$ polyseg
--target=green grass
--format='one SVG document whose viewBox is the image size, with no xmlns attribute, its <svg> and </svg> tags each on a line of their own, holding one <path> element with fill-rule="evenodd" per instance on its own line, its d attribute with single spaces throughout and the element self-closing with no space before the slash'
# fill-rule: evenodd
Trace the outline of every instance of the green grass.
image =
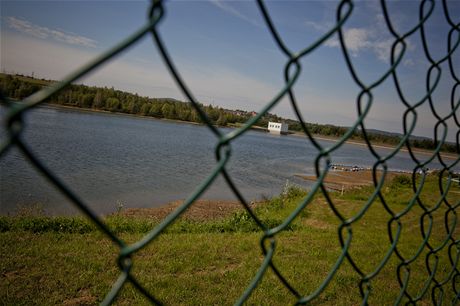
<svg viewBox="0 0 460 306">
<path fill-rule="evenodd" d="M 118 249 L 87 220 L 77 217 L 0 217 L 0 268 L 1 272 L 0 291 L 0 305 L 61 304 L 70 305 L 97 304 L 102 300 L 120 274 L 116 264 Z M 226 219 L 201 222 L 179 220 L 155 241 L 133 256 L 133 273 L 146 288 L 165 304 L 182 305 L 194 305 L 231 304 L 238 299 L 257 271 L 263 259 L 260 247 L 261 233 L 245 212 L 238 212 Z M 341 252 L 337 229 L 340 223 L 322 196 L 317 196 L 287 230 L 276 236 L 277 246 L 273 261 L 297 290 L 305 295 L 312 293 L 328 274 Z M 362 218 L 352 225 L 353 237 L 350 254 L 364 274 L 373 272 L 390 247 L 387 229 L 390 216 L 377 199 Z M 359 290 L 360 275 L 345 260 L 329 285 L 312 304 L 317 305 L 358 305 L 362 302 Z M 385 266 L 371 282 L 372 290 L 369 301 L 371 305 L 391 305 L 398 296 L 400 288 L 396 276 L 396 269 L 401 261 L 393 254 Z M 294 187 L 286 189 L 285 193 L 254 209 L 264 223 L 272 227 L 278 225 L 307 193 Z M 272 271 L 268 271 L 248 301 L 248 305 L 283 305 L 295 303 L 295 298 L 279 281 Z M 422 208 L 416 204 L 408 214 L 401 218 L 403 231 L 397 249 L 406 257 L 413 256 L 421 242 L 420 227 Z M 148 219 L 132 219 L 115 215 L 106 218 L 108 225 L 124 240 L 130 243 L 137 241 L 157 223 Z M 331 195 L 338 210 L 347 218 L 354 216 L 366 202 L 373 189 L 365 187 Z M 410 184 L 399 178 L 385 185 L 382 190 L 388 207 L 396 212 L 404 209 L 411 197 Z M 425 248 L 419 258 L 410 264 L 411 274 L 409 289 L 412 295 L 418 294 L 428 276 L 424 260 L 429 250 Z M 444 222 L 445 204 L 433 216 L 433 232 L 429 241 L 434 246 L 440 246 L 445 236 Z M 122 305 L 149 304 L 129 283 L 123 289 L 116 303 Z M 430 176 L 420 197 L 427 206 L 434 207 L 439 197 L 436 177 Z M 440 253 L 436 278 L 440 280 L 446 277 L 451 269 L 445 247 Z M 453 187 L 448 196 L 450 203 L 458 202 L 458 185 Z M 448 300 L 452 298 L 452 280 L 443 287 Z M 420 301 L 422 305 L 431 303 L 431 288 Z M 458 226 L 453 237 L 458 240 Z"/>
</svg>

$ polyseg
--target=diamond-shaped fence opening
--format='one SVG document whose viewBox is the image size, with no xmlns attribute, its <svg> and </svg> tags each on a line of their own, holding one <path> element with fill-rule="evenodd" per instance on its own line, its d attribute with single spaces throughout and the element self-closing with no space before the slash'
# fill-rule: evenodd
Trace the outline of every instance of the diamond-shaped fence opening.
<svg viewBox="0 0 460 306">
<path fill-rule="evenodd" d="M 419 23 L 404 33 L 397 32 L 384 0 L 380 1 L 379 8 L 387 28 L 392 35 L 391 60 L 385 71 L 373 83 L 361 78 L 354 65 L 353 51 L 348 48 L 344 27 L 353 14 L 354 0 L 341 0 L 336 9 L 336 22 L 316 41 L 300 50 L 292 50 L 284 41 L 263 2 L 259 0 L 257 4 L 274 42 L 286 59 L 284 70 L 279 72 L 284 76 L 285 85 L 258 113 L 239 128 L 225 133 L 214 125 L 188 88 L 165 45 L 158 30 L 158 23 L 165 18 L 163 1 L 153 1 L 146 24 L 119 44 L 69 75 L 63 80 L 33 94 L 17 103 L 1 94 L 1 103 L 6 109 L 6 136 L 0 146 L 0 159 L 12 148 L 20 150 L 34 168 L 39 171 L 119 248 L 118 265 L 121 274 L 101 304 L 111 304 L 125 284 L 129 283 L 152 303 L 161 304 L 161 300 L 143 286 L 131 272 L 136 263 L 131 257 L 148 246 L 195 202 L 209 187 L 221 175 L 240 203 L 263 233 L 260 242 L 263 259 L 257 271 L 235 304 L 243 304 L 270 270 L 300 304 L 311 302 L 325 291 L 333 277 L 342 277 L 338 272 L 343 265 L 351 266 L 357 276 L 353 283 L 359 287 L 363 305 L 367 303 L 373 289 L 372 283 L 387 266 L 390 260 L 396 260 L 395 272 L 398 282 L 395 304 L 405 301 L 410 304 L 417 303 L 429 290 L 433 304 L 442 304 L 445 295 L 450 297 L 448 303 L 457 304 L 460 294 L 458 262 L 460 253 L 457 226 L 457 209 L 460 204 L 460 197 L 448 198 L 448 194 L 454 184 L 458 184 L 458 174 L 454 170 L 460 159 L 460 121 L 458 117 L 460 101 L 457 91 L 460 81 L 454 56 L 459 56 L 460 23 L 451 16 L 448 2 L 420 1 Z M 22 137 L 25 113 L 45 102 L 54 95 L 148 35 L 152 36 L 165 65 L 179 88 L 188 99 L 202 121 L 217 139 L 214 168 L 187 199 L 139 241 L 128 244 L 109 228 L 104 221 L 63 182 L 46 167 L 46 160 L 42 162 L 32 153 L 33 149 Z M 275 226 L 266 225 L 255 213 L 234 182 L 226 167 L 232 156 L 232 143 L 247 132 L 253 125 L 283 99 L 287 97 L 307 140 L 316 150 L 314 166 L 316 179 L 307 194 L 281 223 Z M 294 86 L 303 72 L 301 60 L 307 57 L 334 36 L 338 36 L 338 42 L 351 78 L 360 89 L 355 101 L 358 117 L 333 146 L 325 148 L 314 136 L 302 117 L 294 93 Z M 338 247 L 340 251 L 333 265 L 314 291 L 307 293 L 299 291 L 278 266 L 275 256 L 279 234 L 291 227 L 295 219 L 306 210 L 315 197 L 321 197 L 337 220 Z M 350 212 L 335 200 L 325 182 L 331 163 L 331 155 L 342 147 L 357 131 L 361 132 L 369 152 L 375 159 L 372 169 L 373 187 L 358 210 Z M 365 125 L 374 102 L 373 92 L 387 80 L 391 81 L 404 108 L 403 119 L 404 135 L 388 155 L 381 155 L 374 145 Z M 403 64 L 404 55 L 408 48 L 408 37 L 420 35 L 427 63 L 425 90 L 418 101 L 408 101 L 397 71 Z M 379 254 L 381 259 L 364 269 L 362 257 L 358 259 L 351 245 L 360 243 L 359 237 L 372 229 L 372 224 L 366 224 L 365 220 L 377 204 L 385 210 L 388 218 L 384 220 L 387 230 L 383 235 L 390 243 Z M 388 178 L 388 165 L 400 150 L 407 150 L 415 165 L 408 183 L 412 186 L 412 193 L 407 196 L 406 206 L 395 206 L 388 198 L 388 191 L 384 185 Z M 433 126 L 435 149 L 422 160 L 414 152 L 410 138 L 417 124 L 417 114 L 425 105 L 429 107 L 436 122 Z M 450 26 L 444 57 L 434 58 L 430 53 L 425 33 L 435 5 L 442 7 L 445 20 Z M 452 80 L 450 111 L 445 117 L 437 113 L 434 95 L 438 87 L 438 77 L 441 73 Z M 428 176 L 426 168 L 434 160 L 438 160 L 442 167 L 437 173 L 438 189 L 429 203 L 426 199 L 424 187 Z M 446 141 L 447 122 L 454 122 L 456 137 L 454 160 L 444 160 L 441 150 Z M 403 232 L 412 230 L 405 224 L 414 224 L 422 230 L 412 234 L 420 236 L 420 243 L 412 248 L 405 247 L 400 240 Z M 419 271 L 411 269 L 417 261 L 423 261 L 425 280 L 415 291 L 411 286 L 410 278 Z M 440 257 L 446 257 L 450 267 L 440 275 L 437 266 Z M 433 237 L 436 227 L 443 235 Z M 367 246 L 370 252 L 377 246 Z"/>
</svg>

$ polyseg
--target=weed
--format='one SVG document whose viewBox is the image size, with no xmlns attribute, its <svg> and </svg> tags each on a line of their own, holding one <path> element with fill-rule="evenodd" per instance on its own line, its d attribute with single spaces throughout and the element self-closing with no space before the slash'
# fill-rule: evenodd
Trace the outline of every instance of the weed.
<svg viewBox="0 0 460 306">
<path fill-rule="evenodd" d="M 121 200 L 117 200 L 117 208 L 116 213 L 119 214 L 121 213 L 124 207 L 123 202 Z"/>
</svg>

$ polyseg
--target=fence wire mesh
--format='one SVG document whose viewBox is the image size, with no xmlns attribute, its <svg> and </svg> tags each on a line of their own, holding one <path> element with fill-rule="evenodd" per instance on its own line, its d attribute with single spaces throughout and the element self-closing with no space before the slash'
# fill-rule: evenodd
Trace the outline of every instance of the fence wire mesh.
<svg viewBox="0 0 460 306">
<path fill-rule="evenodd" d="M 300 51 L 291 50 L 284 41 L 263 2 L 258 0 L 257 4 L 276 45 L 286 58 L 284 73 L 285 86 L 258 113 L 241 127 L 226 134 L 214 126 L 182 78 L 159 33 L 159 23 L 165 16 L 165 9 L 162 1 L 153 1 L 145 25 L 120 43 L 71 74 L 63 80 L 24 99 L 19 103 L 11 100 L 0 93 L 1 102 L 7 109 L 6 121 L 7 139 L 1 142 L 0 157 L 13 147 L 18 148 L 36 168 L 97 226 L 119 249 L 118 264 L 120 272 L 119 277 L 101 304 L 106 305 L 113 303 L 123 286 L 128 282 L 154 304 L 161 304 L 160 300 L 142 285 L 131 272 L 135 262 L 131 259 L 134 254 L 151 243 L 201 196 L 219 175 L 223 176 L 236 197 L 263 232 L 260 243 L 263 260 L 258 270 L 236 304 L 243 304 L 248 298 L 269 269 L 274 272 L 280 283 L 286 287 L 297 300 L 297 304 L 306 304 L 319 296 L 334 277 L 341 265 L 348 262 L 360 277 L 359 286 L 363 304 L 367 304 L 372 288 L 372 282 L 388 262 L 391 256 L 396 256 L 398 261 L 396 272 L 399 285 L 399 293 L 395 303 L 415 304 L 431 289 L 432 304 L 457 303 L 460 298 L 460 273 L 458 266 L 460 255 L 460 241 L 457 236 L 457 210 L 460 204 L 460 199 L 448 200 L 447 195 L 454 181 L 454 168 L 459 162 L 460 119 L 457 112 L 460 104 L 457 93 L 460 83 L 458 68 L 454 63 L 454 54 L 459 55 L 460 24 L 452 19 L 446 0 L 439 3 L 426 0 L 419 2 L 419 23 L 405 33 L 397 32 L 388 11 L 386 1 L 380 1 L 380 7 L 387 27 L 394 39 L 391 50 L 391 61 L 386 71 L 374 82 L 365 82 L 357 73 L 344 37 L 344 26 L 353 14 L 354 2 L 350 0 L 341 0 L 336 9 L 336 23 L 316 41 Z M 215 155 L 216 163 L 210 174 L 181 205 L 141 239 L 133 244 L 128 244 L 115 234 L 104 222 L 70 187 L 47 168 L 46 163 L 35 156 L 26 142 L 21 137 L 24 127 L 23 114 L 46 101 L 50 97 L 127 49 L 146 35 L 151 35 L 172 77 L 198 113 L 202 121 L 216 137 Z M 278 226 L 270 229 L 258 218 L 235 184 L 226 168 L 232 156 L 232 143 L 246 132 L 284 97 L 288 97 L 291 106 L 301 125 L 306 138 L 317 150 L 315 161 L 316 182 L 290 215 Z M 304 123 L 293 89 L 302 71 L 301 59 L 306 57 L 337 33 L 346 64 L 353 80 L 361 90 L 356 98 L 357 120 L 333 146 L 326 148 L 317 141 Z M 277 235 L 286 229 L 318 194 L 322 194 L 331 210 L 339 221 L 338 231 L 341 253 L 327 275 L 313 292 L 306 294 L 297 290 L 283 274 L 273 260 L 277 244 Z M 373 191 L 357 214 L 348 219 L 337 207 L 325 184 L 324 180 L 329 171 L 330 155 L 341 147 L 357 130 L 361 130 L 368 149 L 375 159 L 372 169 Z M 405 109 L 402 120 L 404 134 L 401 140 L 387 156 L 381 156 L 371 142 L 364 123 L 373 104 L 373 91 L 387 79 L 392 79 L 400 100 Z M 377 201 L 382 204 L 388 215 L 387 229 L 390 243 L 383 258 L 373 271 L 367 273 L 361 269 L 350 252 L 350 246 L 353 240 L 353 227 Z M 398 75 L 398 71 L 408 47 L 407 39 L 414 35 L 420 35 L 425 56 L 430 66 L 426 72 L 426 90 L 420 101 L 409 101 L 406 97 Z M 383 187 L 388 169 L 387 162 L 405 148 L 416 165 L 412 172 L 412 197 L 402 211 L 397 212 L 387 203 Z M 423 105 L 428 105 L 436 121 L 433 135 L 436 147 L 424 162 L 416 156 L 409 140 L 416 126 L 418 112 Z M 450 26 L 445 56 L 435 60 L 429 50 L 426 35 L 427 22 L 432 15 L 435 5 L 441 5 L 445 19 Z M 410 257 L 401 252 L 399 245 L 403 224 L 401 220 L 411 212 L 416 205 L 422 210 L 418 217 L 422 242 L 416 249 L 416 253 Z M 436 203 L 425 203 L 421 196 L 427 174 L 424 169 L 436 158 L 442 166 L 437 175 L 439 192 Z M 438 88 L 439 80 L 442 73 L 452 80 L 450 113 L 443 117 L 436 110 L 436 101 L 433 94 Z M 411 274 L 411 263 L 420 258 L 424 249 L 428 251 L 424 256 L 427 277 L 422 289 L 416 296 L 407 289 Z M 447 136 L 447 120 L 455 121 L 456 149 L 456 159 L 449 164 L 440 152 Z M 429 241 L 435 221 L 444 223 L 445 232 L 441 245 L 435 245 Z M 438 259 L 444 252 L 449 258 L 450 268 L 445 278 L 437 276 Z M 442 210 L 443 221 L 435 220 L 434 215 Z M 450 292 L 453 299 L 445 302 L 446 292 Z M 446 63 L 450 69 L 446 72 L 442 70 L 441 65 Z"/>
</svg>

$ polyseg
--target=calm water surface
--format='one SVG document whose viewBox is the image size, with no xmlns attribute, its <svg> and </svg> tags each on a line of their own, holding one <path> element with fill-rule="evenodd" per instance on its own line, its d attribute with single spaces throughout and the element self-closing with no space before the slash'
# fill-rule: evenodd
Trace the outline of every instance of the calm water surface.
<svg viewBox="0 0 460 306">
<path fill-rule="evenodd" d="M 36 155 L 86 203 L 99 214 L 114 212 L 119 201 L 126 207 L 151 207 L 186 198 L 211 172 L 215 165 L 214 148 L 217 143 L 216 137 L 204 126 L 176 123 L 146 118 L 65 110 L 43 107 L 32 111 L 26 115 L 26 128 L 23 138 Z M 227 168 L 237 186 L 247 199 L 251 200 L 278 194 L 287 180 L 306 187 L 312 183 L 296 178 L 295 174 L 314 174 L 314 160 L 317 150 L 302 137 L 272 135 L 260 132 L 250 131 L 232 144 L 232 156 Z M 13 148 L 0 159 L 0 214 L 12 214 L 22 207 L 41 205 L 47 214 L 58 215 L 78 213 L 72 204 L 65 198 L 27 162 L 17 149 Z M 346 144 L 332 155 L 332 162 L 367 167 L 375 164 L 375 159 L 364 146 Z M 220 176 L 202 198 L 213 199 L 236 199 Z M 400 153 L 388 163 L 392 170 L 409 170 L 415 165 L 406 154 Z M 379 149 L 379 154 L 388 155 L 391 151 L 387 149 Z M 321 145 L 330 146 L 334 143 L 323 141 Z M 5 136 L 5 131 L 1 129 L 0 134 L 2 141 Z M 438 163 L 432 163 L 430 168 L 440 167 Z M 6 109 L 0 109 L 0 115 L 4 116 Z M 222 132 L 231 132 L 229 128 Z"/>
</svg>

